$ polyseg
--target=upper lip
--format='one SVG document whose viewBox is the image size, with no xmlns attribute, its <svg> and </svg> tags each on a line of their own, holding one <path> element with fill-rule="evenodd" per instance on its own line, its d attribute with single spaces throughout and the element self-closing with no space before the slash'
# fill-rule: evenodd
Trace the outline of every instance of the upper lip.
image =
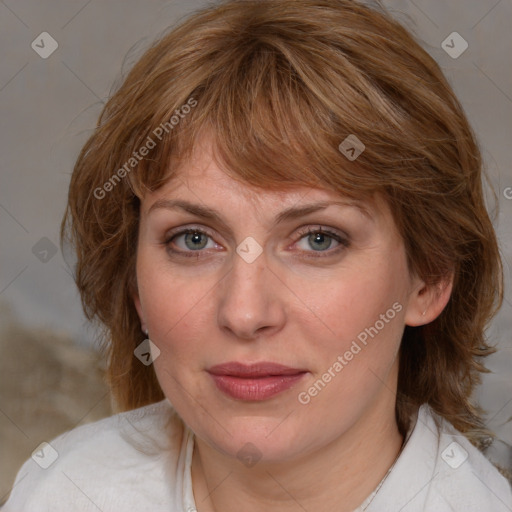
<svg viewBox="0 0 512 512">
<path fill-rule="evenodd" d="M 208 372 L 215 375 L 226 375 L 246 378 L 268 376 L 293 375 L 305 372 L 306 370 L 287 366 L 276 363 L 263 361 L 261 362 L 250 364 L 246 364 L 238 362 L 230 362 L 216 365 L 208 369 Z"/>
</svg>

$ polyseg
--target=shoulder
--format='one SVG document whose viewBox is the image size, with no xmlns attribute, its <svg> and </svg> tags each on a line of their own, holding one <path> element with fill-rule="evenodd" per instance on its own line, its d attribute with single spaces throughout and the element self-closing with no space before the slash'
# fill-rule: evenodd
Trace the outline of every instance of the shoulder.
<svg viewBox="0 0 512 512">
<path fill-rule="evenodd" d="M 512 491 L 508 482 L 488 459 L 459 432 L 449 423 L 434 412 L 428 405 L 424 404 L 419 410 L 416 422 L 411 432 L 403 451 L 385 482 L 368 509 L 368 512 L 392 509 L 404 512 L 479 512 L 486 510 L 497 512 L 510 512 L 512 508 Z"/>
<path fill-rule="evenodd" d="M 168 484 L 177 478 L 179 456 L 183 448 L 185 430 L 182 422 L 168 401 L 164 400 L 158 403 L 116 415 L 72 430 L 39 447 L 20 469 L 9 499 L 2 511 L 8 512 L 20 512 L 25 510 L 35 512 L 77 509 L 84 510 L 123 510 L 123 503 L 126 509 L 151 510 L 161 510 L 163 501 L 169 505 L 173 498 L 173 487 Z"/>
<path fill-rule="evenodd" d="M 448 422 L 437 415 L 429 408 L 425 407 L 424 417 L 431 417 L 438 430 L 439 441 L 437 445 L 436 464 L 436 476 L 433 481 L 432 490 L 433 495 L 437 493 L 437 499 L 433 496 L 432 501 L 438 501 L 444 500 L 449 503 L 454 510 L 477 511 L 485 509 L 504 512 L 512 510 L 512 490 L 510 484 L 486 456 Z"/>
</svg>

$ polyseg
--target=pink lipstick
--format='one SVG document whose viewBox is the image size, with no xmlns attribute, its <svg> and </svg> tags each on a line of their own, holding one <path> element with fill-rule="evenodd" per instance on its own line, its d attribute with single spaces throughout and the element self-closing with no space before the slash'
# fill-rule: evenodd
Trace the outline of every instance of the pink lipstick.
<svg viewBox="0 0 512 512">
<path fill-rule="evenodd" d="M 271 362 L 261 362 L 247 365 L 237 362 L 229 362 L 211 367 L 208 372 L 212 377 L 218 389 L 234 399 L 250 401 L 261 401 L 272 397 L 288 389 L 302 379 L 308 371 L 304 369 L 294 368 Z"/>
</svg>

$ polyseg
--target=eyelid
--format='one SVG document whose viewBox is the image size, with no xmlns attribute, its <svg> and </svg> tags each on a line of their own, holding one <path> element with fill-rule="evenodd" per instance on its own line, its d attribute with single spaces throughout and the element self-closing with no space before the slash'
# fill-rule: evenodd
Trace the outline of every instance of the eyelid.
<svg viewBox="0 0 512 512">
<path fill-rule="evenodd" d="M 191 233 L 199 233 L 205 235 L 217 245 L 221 245 L 215 240 L 216 236 L 214 233 L 204 226 L 187 225 L 185 226 L 181 226 L 168 231 L 165 233 L 164 238 L 162 244 L 167 247 L 171 242 L 174 238 Z M 205 251 L 203 248 L 202 250 L 192 251 L 188 251 L 178 250 L 172 252 L 179 254 L 190 253 L 194 253 L 198 254 Z"/>
<path fill-rule="evenodd" d="M 164 238 L 167 244 L 174 236 L 178 235 L 185 234 L 189 231 L 195 231 L 203 233 L 209 236 L 213 239 L 214 237 L 213 232 L 208 227 L 196 225 L 188 225 L 182 226 L 166 231 Z"/>
<path fill-rule="evenodd" d="M 327 227 L 317 224 L 313 225 L 309 224 L 309 225 L 296 229 L 297 233 L 301 238 L 305 235 L 315 233 L 321 233 L 326 234 L 334 238 L 342 240 L 348 242 L 349 238 L 348 234 L 338 229 Z"/>
<path fill-rule="evenodd" d="M 321 225 L 310 224 L 297 228 L 294 232 L 293 241 L 293 245 L 299 242 L 309 234 L 321 233 L 335 240 L 340 245 L 338 247 L 324 251 L 308 251 L 300 250 L 296 251 L 309 255 L 309 257 L 325 257 L 334 255 L 346 248 L 350 246 L 350 237 L 344 232 L 334 228 L 325 227 Z M 216 244 L 215 238 L 210 229 L 204 226 L 192 225 L 187 225 L 175 228 L 166 232 L 162 245 L 167 247 L 174 238 L 193 232 L 201 233 L 207 236 Z M 174 250 L 169 249 L 172 253 L 180 255 L 196 255 L 200 258 L 199 254 L 206 252 L 206 250 L 202 249 L 195 251 Z"/>
<path fill-rule="evenodd" d="M 321 225 L 309 225 L 299 229 L 297 235 L 297 239 L 294 244 L 298 243 L 308 235 L 311 234 L 321 233 L 336 241 L 339 245 L 333 249 L 329 249 L 325 251 L 299 251 L 306 255 L 303 257 L 322 258 L 338 255 L 341 251 L 347 248 L 351 245 L 350 237 L 344 232 L 334 228 L 325 227 Z"/>
<path fill-rule="evenodd" d="M 200 256 L 205 253 L 207 254 L 216 249 L 209 248 L 208 250 L 201 249 L 196 251 L 179 249 L 180 250 L 171 249 L 170 245 L 174 238 L 185 235 L 189 233 L 199 233 L 205 235 L 217 245 L 218 244 L 207 228 L 195 226 L 181 226 L 177 228 L 167 231 L 162 242 L 160 243 L 168 253 L 173 253 L 171 254 L 178 257 L 191 258 L 193 257 L 197 259 L 207 256 Z"/>
</svg>

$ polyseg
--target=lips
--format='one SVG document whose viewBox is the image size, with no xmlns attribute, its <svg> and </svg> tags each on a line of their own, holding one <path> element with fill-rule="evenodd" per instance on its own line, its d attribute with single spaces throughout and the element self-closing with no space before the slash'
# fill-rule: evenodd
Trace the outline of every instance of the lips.
<svg viewBox="0 0 512 512">
<path fill-rule="evenodd" d="M 285 375 L 293 375 L 307 371 L 303 369 L 294 368 L 270 362 L 263 362 L 247 365 L 236 362 L 231 362 L 214 366 L 209 369 L 209 373 L 216 375 L 228 375 L 236 377 L 254 378 L 263 377 Z"/>
<path fill-rule="evenodd" d="M 252 401 L 261 401 L 272 397 L 288 389 L 302 379 L 307 372 L 305 369 L 295 368 L 271 362 L 261 362 L 248 365 L 237 362 L 230 362 L 211 367 L 208 371 L 220 391 L 234 399 Z"/>
</svg>

